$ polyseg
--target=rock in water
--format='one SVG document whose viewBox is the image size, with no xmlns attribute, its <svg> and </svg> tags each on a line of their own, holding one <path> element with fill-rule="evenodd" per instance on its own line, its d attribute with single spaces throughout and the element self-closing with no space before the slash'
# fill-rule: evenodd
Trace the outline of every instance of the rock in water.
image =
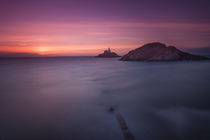
<svg viewBox="0 0 210 140">
<path fill-rule="evenodd" d="M 111 52 L 111 49 L 109 47 L 108 50 L 105 50 L 104 53 L 100 54 L 97 56 L 96 57 L 108 58 L 115 57 L 121 57 L 114 52 Z"/>
<path fill-rule="evenodd" d="M 109 110 L 109 112 L 113 112 L 114 110 L 114 108 L 110 107 Z"/>
<path fill-rule="evenodd" d="M 150 43 L 131 51 L 127 54 L 123 56 L 120 60 L 125 61 L 168 61 L 185 60 L 205 60 L 209 58 L 207 58 L 202 56 L 189 54 L 190 53 L 183 52 L 177 49 L 176 47 L 172 46 L 168 46 L 168 47 L 164 44 L 157 42 L 153 42 L 155 43 Z"/>
</svg>

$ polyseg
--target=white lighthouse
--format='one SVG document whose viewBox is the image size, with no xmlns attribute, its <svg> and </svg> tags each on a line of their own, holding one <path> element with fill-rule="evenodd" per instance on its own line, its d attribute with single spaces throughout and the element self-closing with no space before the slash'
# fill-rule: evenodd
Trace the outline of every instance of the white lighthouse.
<svg viewBox="0 0 210 140">
<path fill-rule="evenodd" d="M 111 53 L 111 49 L 109 48 L 108 47 L 108 52 Z"/>
<path fill-rule="evenodd" d="M 106 50 L 104 50 L 104 53 L 111 53 L 111 49 L 109 48 Z"/>
</svg>

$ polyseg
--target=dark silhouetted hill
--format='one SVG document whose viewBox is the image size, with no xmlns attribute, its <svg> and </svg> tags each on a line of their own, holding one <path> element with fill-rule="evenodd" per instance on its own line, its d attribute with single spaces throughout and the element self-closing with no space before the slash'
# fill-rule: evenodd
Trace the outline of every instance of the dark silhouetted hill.
<svg viewBox="0 0 210 140">
<path fill-rule="evenodd" d="M 173 46 L 168 46 L 168 47 L 164 44 L 157 42 L 153 42 L 155 43 L 151 43 L 143 45 L 143 46 L 131 51 L 127 54 L 122 57 L 121 60 L 124 61 L 168 61 L 185 60 L 204 60 L 209 58 L 197 55 L 193 55 L 185 52 L 180 51 L 180 50 Z"/>
</svg>

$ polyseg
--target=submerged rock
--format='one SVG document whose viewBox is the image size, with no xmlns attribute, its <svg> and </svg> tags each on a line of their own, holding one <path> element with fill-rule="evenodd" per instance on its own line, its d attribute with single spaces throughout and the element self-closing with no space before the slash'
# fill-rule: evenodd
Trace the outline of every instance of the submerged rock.
<svg viewBox="0 0 210 140">
<path fill-rule="evenodd" d="M 130 132 L 125 120 L 122 115 L 118 112 L 116 115 L 116 118 L 120 126 L 125 139 L 126 140 L 134 140 L 134 137 L 131 132 Z"/>
<path fill-rule="evenodd" d="M 197 55 L 193 55 L 185 52 L 180 51 L 180 50 L 173 46 L 168 46 L 168 47 L 164 44 L 157 42 L 153 42 L 155 43 L 150 43 L 131 51 L 127 54 L 123 56 L 120 60 L 125 61 L 168 61 L 185 60 L 204 60 L 208 59 L 208 58 L 201 56 Z"/>
<path fill-rule="evenodd" d="M 109 110 L 109 112 L 113 112 L 114 110 L 114 108 L 110 107 Z"/>
<path fill-rule="evenodd" d="M 100 54 L 97 56 L 96 57 L 110 58 L 113 57 L 121 57 L 114 52 L 111 52 L 111 49 L 109 47 L 108 50 L 105 50 L 104 53 Z"/>
</svg>

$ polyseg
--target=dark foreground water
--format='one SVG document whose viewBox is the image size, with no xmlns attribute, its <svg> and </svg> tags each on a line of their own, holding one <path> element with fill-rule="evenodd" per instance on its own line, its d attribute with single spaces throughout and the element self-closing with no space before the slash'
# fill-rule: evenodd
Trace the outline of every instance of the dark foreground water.
<svg viewBox="0 0 210 140">
<path fill-rule="evenodd" d="M 0 60 L 0 140 L 123 140 L 124 138 L 119 125 L 115 117 L 116 112 L 120 112 L 126 121 L 129 128 L 136 140 L 210 140 L 210 61 L 184 62 L 123 62 L 116 59 L 104 59 L 83 57 L 85 58 L 54 58 L 6 59 Z M 108 112 L 109 107 L 116 108 L 114 113 Z"/>
</svg>

